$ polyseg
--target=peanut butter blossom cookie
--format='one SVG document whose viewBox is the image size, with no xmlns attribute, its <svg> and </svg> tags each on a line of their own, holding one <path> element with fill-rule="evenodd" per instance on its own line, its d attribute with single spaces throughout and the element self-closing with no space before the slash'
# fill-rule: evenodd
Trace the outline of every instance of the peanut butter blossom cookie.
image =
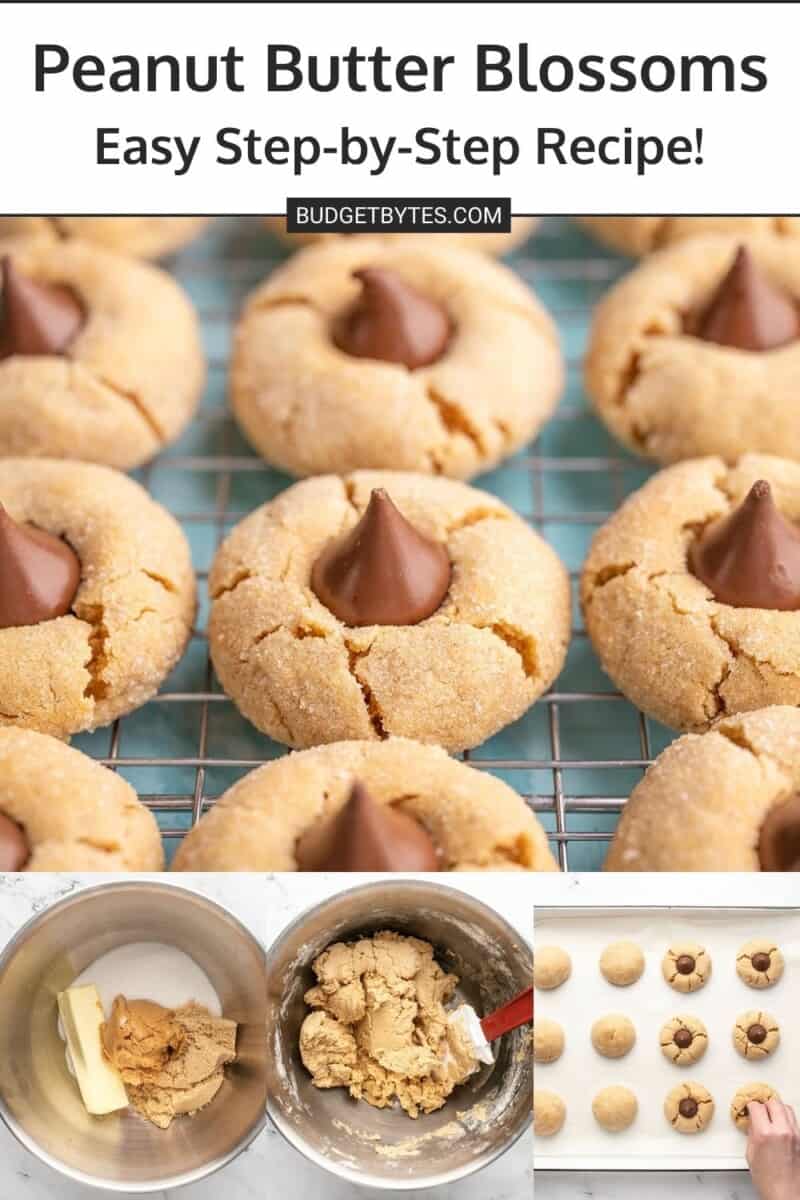
<svg viewBox="0 0 800 1200">
<path fill-rule="evenodd" d="M 733 1032 L 733 1044 L 738 1053 L 746 1059 L 763 1059 L 774 1053 L 780 1043 L 780 1030 L 776 1019 L 769 1013 L 763 1010 L 748 1010 L 737 1019 Z"/>
<path fill-rule="evenodd" d="M 771 987 L 780 981 L 784 973 L 785 961 L 781 951 L 770 939 L 756 939 L 745 944 L 739 951 L 737 957 L 737 973 L 744 983 L 753 988 L 761 990 Z M 800 870 L 800 809 L 795 805 L 796 817 L 797 857 L 791 859 L 794 869 Z M 800 720 L 797 720 L 797 729 L 800 736 Z"/>
<path fill-rule="evenodd" d="M 529 290 L 508 269 L 465 249 L 434 245 L 420 235 L 397 243 L 369 237 L 340 238 L 296 254 L 250 296 L 237 330 L 231 366 L 231 405 L 246 437 L 268 461 L 297 476 L 371 468 L 400 469 L 465 478 L 492 467 L 532 438 L 552 411 L 562 388 L 563 368 L 555 325 Z"/>
<path fill-rule="evenodd" d="M 544 831 L 524 801 L 499 779 L 456 762 L 440 749 L 394 737 L 382 743 L 350 741 L 312 749 L 271 762 L 244 777 L 225 794 L 182 841 L 175 857 L 173 869 L 191 871 L 263 870 L 390 871 L 497 870 L 556 870 Z"/>
<path fill-rule="evenodd" d="M 749 1103 L 754 1102 L 765 1104 L 771 1100 L 780 1098 L 777 1092 L 768 1084 L 757 1082 L 743 1086 L 737 1091 L 732 1100 L 730 1111 L 731 1118 L 738 1129 L 744 1133 L 748 1133 L 750 1124 Z"/>
<path fill-rule="evenodd" d="M 625 806 L 604 867 L 612 871 L 800 871 L 800 710 L 791 707 L 777 706 L 721 720 L 708 734 L 682 736 L 661 754 L 635 789 Z M 745 983 L 754 988 L 767 988 L 779 980 L 783 971 L 783 957 L 773 941 L 765 939 L 744 945 L 737 956 L 737 971 Z"/>
<path fill-rule="evenodd" d="M 665 1100 L 664 1111 L 666 1119 L 676 1132 L 689 1135 L 697 1134 L 705 1130 L 713 1118 L 715 1106 L 712 1096 L 704 1086 L 695 1082 L 686 1082 L 678 1085 L 669 1092 Z"/>
<path fill-rule="evenodd" d="M 120 253 L 143 258 L 157 258 L 170 254 L 192 240 L 206 228 L 210 219 L 203 217 L 129 216 L 121 217 L 103 217 L 29 216 L 25 217 L 0 217 L 0 237 L 35 234 L 54 241 L 78 238 Z"/>
<path fill-rule="evenodd" d="M 180 657 L 190 636 L 195 607 L 195 582 L 188 546 L 178 524 L 133 481 L 105 467 L 43 459 L 0 459 L 0 726 L 28 727 L 61 737 L 102 726 L 148 701 Z"/>
<path fill-rule="evenodd" d="M 671 1019 L 662 1028 L 659 1039 L 663 1055 L 676 1066 L 686 1066 L 694 1064 L 702 1058 L 708 1046 L 708 1034 L 705 1025 L 698 1018 L 687 1016 L 678 1016 Z"/>
<path fill-rule="evenodd" d="M 504 255 L 522 244 L 535 230 L 539 222 L 536 217 L 514 217 L 511 223 L 511 230 L 506 233 L 466 233 L 450 232 L 444 233 L 426 232 L 424 235 L 429 244 L 435 246 L 442 245 L 460 247 L 493 255 Z M 286 242 L 303 245 L 316 242 L 333 240 L 349 235 L 312 233 L 287 233 L 285 217 L 264 217 L 264 223 L 271 232 Z M 407 241 L 410 234 L 384 234 L 374 235 L 387 242 Z"/>
<path fill-rule="evenodd" d="M 455 751 L 474 746 L 520 716 L 551 683 L 564 661 L 570 625 L 568 576 L 552 550 L 525 523 L 493 497 L 456 482 L 403 473 L 360 472 L 343 478 L 321 477 L 295 485 L 245 519 L 221 546 L 210 573 L 209 647 L 220 682 L 245 716 L 272 738 L 297 748 L 346 739 L 382 740 L 390 735 L 410 737 Z"/>
<path fill-rule="evenodd" d="M 634 494 L 596 535 L 583 571 L 582 594 L 587 629 L 605 670 L 633 703 L 671 727 L 700 731 L 722 716 L 774 704 L 800 704 L 800 484 L 800 465 L 764 455 L 747 455 L 731 468 L 714 458 L 696 460 L 665 469 Z"/>
<path fill-rule="evenodd" d="M 800 236 L 790 239 L 773 236 L 751 239 L 746 246 L 726 237 L 710 237 L 686 242 L 651 257 L 609 292 L 595 313 L 586 365 L 586 385 L 601 418 L 621 441 L 644 456 L 665 463 L 716 453 L 730 462 L 747 451 L 761 451 L 800 460 L 800 425 L 795 408 L 797 376 L 800 371 Z"/>
<path fill-rule="evenodd" d="M 4 728 L 0 730 L 0 871 L 160 871 L 163 867 L 164 858 L 160 834 L 154 816 L 140 803 L 132 787 L 118 775 L 57 740 L 29 730 Z"/>
<path fill-rule="evenodd" d="M 0 241 L 0 454 L 80 458 L 128 470 L 148 460 L 179 435 L 194 412 L 205 380 L 205 364 L 195 312 L 180 288 L 160 269 L 117 256 L 87 243 L 24 239 Z"/>
<path fill-rule="evenodd" d="M 578 222 L 602 242 L 626 254 L 639 257 L 677 242 L 711 233 L 726 234 L 733 237 L 751 237 L 755 235 L 774 234 L 789 238 L 800 237 L 800 218 L 785 216 L 698 216 L 618 216 L 576 217 Z"/>
<path fill-rule="evenodd" d="M 665 981 L 677 991 L 684 993 L 694 992 L 705 986 L 711 973 L 711 958 L 703 947 L 693 942 L 676 942 L 668 949 L 662 961 L 662 971 Z"/>
</svg>

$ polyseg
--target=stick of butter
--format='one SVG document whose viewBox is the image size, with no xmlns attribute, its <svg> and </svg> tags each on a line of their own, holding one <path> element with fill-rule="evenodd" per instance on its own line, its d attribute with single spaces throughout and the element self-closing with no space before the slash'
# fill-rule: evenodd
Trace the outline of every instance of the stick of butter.
<svg viewBox="0 0 800 1200">
<path fill-rule="evenodd" d="M 103 1115 L 128 1107 L 128 1099 L 122 1080 L 103 1054 L 100 1032 L 105 1017 L 97 989 L 93 984 L 68 989 L 58 995 L 58 1008 L 76 1078 L 86 1110 L 93 1115 Z"/>
</svg>

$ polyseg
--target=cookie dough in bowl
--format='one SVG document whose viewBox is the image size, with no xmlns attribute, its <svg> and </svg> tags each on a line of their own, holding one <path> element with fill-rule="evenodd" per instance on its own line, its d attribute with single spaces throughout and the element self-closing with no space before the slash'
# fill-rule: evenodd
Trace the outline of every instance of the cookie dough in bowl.
<svg viewBox="0 0 800 1200">
<path fill-rule="evenodd" d="M 205 380 L 205 363 L 195 311 L 180 287 L 161 269 L 114 254 L 88 242 L 55 242 L 40 238 L 0 239 L 0 455 L 77 458 L 129 470 L 148 460 L 179 435 L 195 411 Z"/>
<path fill-rule="evenodd" d="M 697 459 L 662 470 L 630 497 L 594 538 L 582 575 L 582 599 L 588 633 L 605 670 L 629 700 L 670 727 L 685 730 L 702 731 L 718 718 L 775 704 L 800 704 L 800 464 L 769 456 L 751 454 L 729 467 L 717 458 Z"/>
<path fill-rule="evenodd" d="M 797 871 L 800 859 L 800 709 L 778 706 L 723 719 L 709 733 L 680 737 L 660 755 L 633 792 L 624 808 L 604 868 L 613 871 Z M 784 959 L 772 940 L 766 939 L 742 946 L 736 964 L 740 977 L 752 987 L 769 987 L 781 978 Z"/>
<path fill-rule="evenodd" d="M 504 255 L 521 245 L 535 230 L 539 222 L 539 217 L 513 217 L 511 224 L 511 231 L 506 233 L 467 233 L 449 232 L 443 233 L 427 232 L 423 235 L 428 243 L 433 246 L 441 245 L 459 247 L 493 255 Z M 313 233 L 287 233 L 286 218 L 281 216 L 264 217 L 264 223 L 271 233 L 291 245 L 302 245 L 338 239 L 352 235 Z M 389 242 L 406 242 L 412 234 L 396 234 L 374 234 L 370 236 Z"/>
<path fill-rule="evenodd" d="M 348 741 L 308 750 L 269 762 L 238 781 L 181 841 L 172 868 L 183 871 L 270 870 L 556 870 L 544 831 L 524 801 L 503 782 L 452 759 L 440 749 L 392 737 L 384 742 Z M 366 792 L 369 800 L 352 803 L 355 783 Z M 422 838 L 432 847 L 433 861 L 425 860 Z M 393 826 L 384 826 L 381 813 L 394 817 Z M 342 848 L 337 855 L 334 834 L 341 833 Z"/>
<path fill-rule="evenodd" d="M 298 483 L 242 521 L 222 545 L 210 570 L 210 651 L 221 684 L 248 720 L 274 739 L 297 748 L 346 739 L 381 740 L 393 734 L 440 745 L 453 752 L 476 745 L 524 713 L 561 670 L 569 636 L 570 610 L 568 576 L 554 552 L 529 526 L 495 498 L 457 482 L 404 473 L 358 472 L 341 479 L 330 475 Z"/>
<path fill-rule="evenodd" d="M 195 608 L 195 582 L 188 545 L 177 522 L 134 481 L 110 469 L 94 465 L 43 459 L 0 459 L 0 725 L 30 728 L 62 737 L 104 725 L 148 701 L 182 655 L 190 635 Z"/>
<path fill-rule="evenodd" d="M 155 818 L 138 799 L 132 787 L 122 777 L 55 739 L 27 729 L 0 728 L 0 871 L 161 871 L 164 861 L 162 842 Z"/>
<path fill-rule="evenodd" d="M 790 239 L 767 235 L 742 243 L 731 237 L 714 236 L 686 241 L 652 256 L 608 292 L 595 312 L 586 361 L 586 384 L 599 416 L 623 443 L 643 456 L 665 464 L 713 453 L 730 462 L 749 450 L 800 459 L 800 422 L 796 419 L 794 402 L 800 382 L 800 235 Z"/>
<path fill-rule="evenodd" d="M 141 258 L 154 259 L 173 253 L 198 236 L 209 225 L 209 217 L 132 216 L 93 216 L 89 217 L 61 216 L 27 216 L 23 217 L 0 217 L 0 238 L 32 234 L 58 240 L 78 238 L 117 252 Z"/>
<path fill-rule="evenodd" d="M 592 235 L 614 249 L 636 258 L 689 238 L 714 233 L 743 237 L 772 233 L 789 238 L 800 237 L 800 218 L 787 216 L 585 216 L 575 218 Z"/>
<path fill-rule="evenodd" d="M 562 388 L 563 368 L 556 327 L 533 294 L 507 268 L 464 248 L 434 245 L 423 235 L 396 242 L 359 236 L 339 238 L 294 255 L 250 295 L 237 328 L 230 372 L 231 406 L 246 437 L 268 462 L 296 476 L 346 472 L 361 468 L 386 468 L 465 478 L 490 469 L 533 437 L 554 408 Z"/>
</svg>

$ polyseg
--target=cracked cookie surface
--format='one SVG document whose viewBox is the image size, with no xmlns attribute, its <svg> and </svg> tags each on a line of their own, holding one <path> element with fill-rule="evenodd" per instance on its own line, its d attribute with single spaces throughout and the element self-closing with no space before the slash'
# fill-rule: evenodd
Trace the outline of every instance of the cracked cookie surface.
<svg viewBox="0 0 800 1200">
<path fill-rule="evenodd" d="M 800 521 L 800 465 L 767 455 L 747 455 L 730 468 L 715 457 L 679 464 L 661 471 L 630 497 L 595 536 L 583 570 L 581 592 L 587 630 L 605 671 L 629 699 L 649 715 L 676 729 L 700 731 L 722 716 L 778 704 L 800 704 L 800 612 L 737 608 L 716 601 L 708 588 L 688 570 L 688 545 L 711 521 L 727 515 L 742 503 L 754 482 L 762 478 L 770 482 L 777 506 L 790 521 Z"/>
<path fill-rule="evenodd" d="M 12 518 L 64 538 L 81 560 L 81 581 L 69 614 L 29 626 L 0 629 L 0 724 L 31 728 L 61 737 L 102 726 L 145 703 L 181 657 L 190 635 L 195 608 L 195 581 L 188 544 L 179 526 L 137 483 L 118 472 L 97 465 L 42 459 L 0 459 L 0 499 Z"/>
<path fill-rule="evenodd" d="M 743 1086 L 737 1091 L 732 1100 L 730 1110 L 731 1118 L 738 1129 L 745 1134 L 749 1131 L 750 1121 L 747 1107 L 750 1101 L 765 1103 L 770 1100 L 780 1098 L 777 1092 L 768 1084 L 757 1082 Z"/>
<path fill-rule="evenodd" d="M 199 235 L 209 225 L 209 217 L 127 216 L 98 216 L 86 217 L 64 216 L 26 216 L 22 217 L 0 217 L 0 238 L 34 234 L 55 241 L 77 238 L 123 254 L 149 259 L 161 257 L 172 253 Z"/>
<path fill-rule="evenodd" d="M 774 1053 L 780 1042 L 780 1029 L 774 1016 L 764 1010 L 749 1010 L 738 1017 L 733 1032 L 733 1044 L 738 1053 L 744 1058 L 751 1060 L 763 1059 Z"/>
<path fill-rule="evenodd" d="M 422 235 L 430 246 L 459 247 L 493 255 L 504 255 L 523 243 L 534 231 L 539 223 L 539 217 L 513 217 L 511 223 L 511 230 L 507 233 L 426 233 Z M 304 245 L 346 238 L 353 235 L 310 233 L 289 233 L 286 228 L 286 219 L 282 217 L 264 217 L 264 224 L 275 236 L 292 245 Z M 374 234 L 370 236 L 389 243 L 407 242 L 412 235 L 402 234 Z"/>
<path fill-rule="evenodd" d="M 615 249 L 637 258 L 686 239 L 716 233 L 748 238 L 766 233 L 787 237 L 800 237 L 800 218 L 787 216 L 738 216 L 734 217 L 716 216 L 660 216 L 597 217 L 576 217 L 577 221 L 595 237 Z"/>
<path fill-rule="evenodd" d="M 758 848 L 761 829 L 770 811 L 800 788 L 800 709 L 777 706 L 721 720 L 709 733 L 681 737 L 664 750 L 637 785 L 624 808 L 604 868 L 613 871 L 760 871 Z M 739 952 L 736 966 L 740 977 L 752 987 L 768 987 L 781 977 L 784 959 L 773 942 L 765 940 L 746 944 Z M 763 951 L 772 955 L 767 973 L 753 968 L 753 956 Z"/>
<path fill-rule="evenodd" d="M 754 352 L 718 345 L 685 332 L 685 319 L 702 310 L 731 266 L 741 241 L 733 237 L 710 236 L 680 243 L 648 258 L 609 291 L 595 311 L 585 365 L 585 383 L 599 416 L 618 439 L 640 455 L 665 464 L 709 454 L 721 455 L 729 463 L 748 450 L 780 455 L 800 460 L 800 422 L 796 420 L 795 400 L 800 380 L 800 342 L 795 340 L 776 350 Z M 797 236 L 790 238 L 768 235 L 746 240 L 754 262 L 775 285 L 800 302 L 800 219 Z"/>
<path fill-rule="evenodd" d="M 662 961 L 662 973 L 665 980 L 673 989 L 682 993 L 688 993 L 697 991 L 704 987 L 710 977 L 712 966 L 710 957 L 703 947 L 693 942 L 676 942 L 671 945 Z"/>
<path fill-rule="evenodd" d="M 424 235 L 390 243 L 377 237 L 343 237 L 303 251 L 291 258 L 250 295 L 237 328 L 230 375 L 231 405 L 246 437 L 268 461 L 298 477 L 363 468 L 386 468 L 465 478 L 492 467 L 528 441 L 551 414 L 563 386 L 563 368 L 556 327 L 537 299 L 510 271 L 479 254 L 456 247 L 432 246 Z M 337 319 L 357 300 L 361 289 L 352 272 L 365 266 L 390 270 L 447 311 L 454 330 L 442 356 L 429 365 L 412 370 L 401 364 L 351 356 L 336 346 L 331 335 Z"/>
<path fill-rule="evenodd" d="M 703 1021 L 691 1016 L 676 1016 L 668 1021 L 662 1028 L 659 1035 L 659 1041 L 663 1055 L 673 1064 L 681 1067 L 694 1064 L 702 1058 L 708 1048 L 708 1033 Z"/>
<path fill-rule="evenodd" d="M 81 301 L 87 319 L 64 355 L 16 355 L 0 360 L 0 454 L 84 459 L 127 470 L 148 460 L 179 435 L 193 414 L 205 381 L 205 363 L 195 311 L 179 286 L 161 269 L 110 253 L 89 243 L 24 238 L 0 240 L 0 257 L 12 255 L 15 268 L 33 280 L 69 286 Z"/>
<path fill-rule="evenodd" d="M 676 1132 L 691 1135 L 702 1132 L 709 1124 L 713 1118 L 715 1107 L 712 1096 L 704 1086 L 696 1082 L 686 1082 L 678 1085 L 669 1092 L 665 1100 L 664 1111 L 666 1119 Z"/>
<path fill-rule="evenodd" d="M 0 811 L 24 829 L 31 850 L 25 871 L 161 871 L 164 863 L 163 845 L 155 818 L 138 799 L 134 790 L 122 777 L 55 739 L 27 729 L 0 728 Z"/>
<path fill-rule="evenodd" d="M 283 757 L 246 775 L 224 794 L 179 845 L 173 866 L 177 871 L 238 870 L 296 871 L 296 843 L 310 828 L 335 816 L 347 802 L 355 779 L 363 783 L 376 803 L 390 805 L 421 823 L 440 852 L 442 870 L 557 870 L 543 829 L 521 797 L 499 779 L 454 760 L 440 749 L 396 737 L 383 742 L 348 741 L 319 747 Z"/>
<path fill-rule="evenodd" d="M 325 476 L 297 483 L 243 520 L 222 544 L 210 572 L 209 646 L 220 682 L 244 716 L 277 741 L 299 748 L 346 739 L 380 740 L 392 734 L 441 745 L 453 752 L 475 746 L 521 715 L 550 684 L 563 665 L 571 625 L 568 574 L 550 547 L 507 507 L 493 497 L 458 482 L 405 473 L 363 471 L 345 477 Z M 375 488 L 384 488 L 403 515 L 422 533 L 446 545 L 452 565 L 451 587 L 437 612 L 415 625 L 347 627 L 322 604 L 310 587 L 312 566 L 329 539 L 349 531 L 360 519 Z"/>
<path fill-rule="evenodd" d="M 750 941 L 741 947 L 737 955 L 737 973 L 744 983 L 753 988 L 761 990 L 774 986 L 783 976 L 785 965 L 784 957 L 779 947 L 770 939 L 756 939 Z M 786 718 L 787 732 L 800 739 L 800 714 L 794 712 L 794 718 L 789 715 L 795 710 L 786 710 Z M 785 761 L 788 766 L 792 761 L 791 748 L 786 746 Z M 777 720 L 779 710 L 775 710 L 775 716 Z M 765 747 L 765 752 L 770 753 L 769 747 Z"/>
</svg>

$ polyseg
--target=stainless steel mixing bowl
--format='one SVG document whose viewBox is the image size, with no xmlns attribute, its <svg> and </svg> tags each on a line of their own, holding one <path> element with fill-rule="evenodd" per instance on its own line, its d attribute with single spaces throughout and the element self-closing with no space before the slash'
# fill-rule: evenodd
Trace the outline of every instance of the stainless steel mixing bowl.
<svg viewBox="0 0 800 1200">
<path fill-rule="evenodd" d="M 441 1110 L 413 1121 L 399 1108 L 379 1110 L 350 1098 L 344 1089 L 316 1089 L 301 1061 L 298 1048 L 300 1026 L 308 1012 L 302 994 L 315 982 L 310 964 L 330 943 L 390 929 L 431 941 L 440 964 L 460 975 L 459 998 L 470 1002 L 482 1016 L 532 984 L 532 951 L 522 937 L 495 911 L 461 891 L 435 883 L 411 880 L 385 881 L 347 890 L 320 904 L 294 921 L 267 954 L 269 1074 L 267 1111 L 278 1130 L 312 1162 L 353 1183 L 386 1189 L 410 1190 L 454 1182 L 482 1168 L 506 1151 L 531 1124 L 532 1062 L 529 1031 L 518 1030 L 494 1043 L 495 1062 L 456 1090 Z"/>
<path fill-rule="evenodd" d="M 40 1159 L 70 1178 L 114 1191 L 143 1192 L 158 1191 L 203 1178 L 239 1155 L 265 1124 L 266 1079 L 264 948 L 233 915 L 217 904 L 188 890 L 151 881 L 111 883 L 79 891 L 38 914 L 21 929 L 0 957 L 0 1114 L 13 1134 Z M 88 1116 L 65 1063 L 64 1045 L 57 1032 L 57 993 L 101 955 L 122 944 L 156 940 L 184 950 L 205 970 L 219 995 L 225 1015 L 239 1022 L 238 1057 L 214 1102 L 191 1119 L 177 1119 L 166 1132 L 131 1114 L 115 1114 L 99 1119 Z"/>
</svg>

